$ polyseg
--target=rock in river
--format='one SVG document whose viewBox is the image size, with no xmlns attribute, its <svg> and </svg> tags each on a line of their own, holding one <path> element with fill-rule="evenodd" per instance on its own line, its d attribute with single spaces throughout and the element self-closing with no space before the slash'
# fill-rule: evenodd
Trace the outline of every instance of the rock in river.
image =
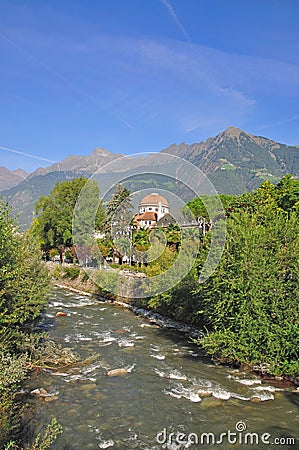
<svg viewBox="0 0 299 450">
<path fill-rule="evenodd" d="M 112 376 L 125 375 L 129 372 L 127 370 L 123 368 L 118 368 L 120 369 L 115 369 L 111 370 L 106 373 L 107 376 Z"/>
<path fill-rule="evenodd" d="M 48 392 L 43 388 L 39 388 L 32 390 L 30 393 L 37 396 L 41 397 L 45 397 L 49 396 Z"/>
<path fill-rule="evenodd" d="M 63 312 L 57 312 L 55 316 L 56 317 L 64 317 L 68 315 L 67 313 Z"/>
</svg>

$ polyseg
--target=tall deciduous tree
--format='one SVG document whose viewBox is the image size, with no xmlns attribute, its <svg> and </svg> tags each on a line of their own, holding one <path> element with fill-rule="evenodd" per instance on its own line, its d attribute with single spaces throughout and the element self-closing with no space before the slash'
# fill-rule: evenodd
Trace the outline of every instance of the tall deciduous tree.
<svg viewBox="0 0 299 450">
<path fill-rule="evenodd" d="M 121 265 L 125 254 L 129 254 L 131 251 L 131 245 L 130 241 L 131 235 L 131 229 L 133 214 L 133 208 L 130 199 L 130 191 L 125 187 L 120 184 L 118 184 L 115 191 L 107 205 L 106 210 L 106 217 L 103 223 L 102 229 L 105 234 L 104 242 L 108 243 L 109 241 L 113 246 L 113 259 L 116 255 Z"/>
<path fill-rule="evenodd" d="M 299 180 L 295 180 L 291 175 L 285 175 L 280 181 L 277 185 L 277 200 L 278 206 L 287 211 L 295 210 L 299 213 Z"/>
<path fill-rule="evenodd" d="M 231 361 L 236 360 L 242 363 L 268 365 L 272 372 L 296 374 L 298 367 L 299 326 L 298 328 L 299 264 L 298 258 L 299 250 L 299 228 L 297 218 L 294 213 L 289 216 L 283 211 L 263 210 L 263 215 L 260 211 L 253 214 L 244 212 L 232 215 L 228 221 L 228 232 L 225 252 L 216 271 L 198 290 L 198 294 L 202 299 L 204 321 L 210 329 L 210 333 L 203 339 L 202 344 L 210 353 Z"/>
<path fill-rule="evenodd" d="M 59 251 L 61 260 L 65 247 L 71 247 L 73 243 L 72 229 L 74 209 L 78 198 L 82 190 L 87 183 L 87 179 L 82 177 L 69 181 L 64 181 L 56 184 L 48 197 L 41 197 L 36 206 L 36 210 L 37 218 L 33 226 L 33 230 L 39 238 L 43 251 L 48 253 L 51 248 L 55 248 Z M 94 224 L 89 221 L 92 215 L 92 209 L 95 208 L 99 199 L 99 188 L 96 182 L 89 182 L 87 186 L 88 192 L 88 203 L 84 205 L 84 210 L 79 213 L 80 226 L 90 229 L 98 228 L 101 217 L 101 208 L 99 208 Z"/>
<path fill-rule="evenodd" d="M 131 222 L 132 218 L 132 205 L 130 199 L 130 190 L 120 184 L 118 184 L 114 193 L 108 203 L 106 209 L 106 219 L 103 223 L 103 229 L 109 236 L 111 232 L 111 226 L 114 222 L 123 223 L 127 224 Z"/>
<path fill-rule="evenodd" d="M 41 261 L 41 253 L 34 239 L 28 234 L 21 236 L 17 231 L 17 227 L 10 215 L 10 208 L 0 200 L 0 340 L 4 337 L 7 332 L 11 333 L 18 330 L 25 330 L 31 327 L 35 320 L 40 314 L 45 304 L 45 296 L 49 283 L 46 269 Z"/>
</svg>

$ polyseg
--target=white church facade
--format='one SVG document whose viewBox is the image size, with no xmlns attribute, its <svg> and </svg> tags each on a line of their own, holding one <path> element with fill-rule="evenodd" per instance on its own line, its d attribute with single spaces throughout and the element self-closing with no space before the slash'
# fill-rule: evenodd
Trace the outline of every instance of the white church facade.
<svg viewBox="0 0 299 450">
<path fill-rule="evenodd" d="M 139 204 L 138 213 L 134 217 L 134 222 L 137 228 L 150 228 L 155 227 L 160 220 L 169 213 L 169 205 L 166 199 L 161 195 L 157 193 L 151 193 L 143 198 Z"/>
</svg>

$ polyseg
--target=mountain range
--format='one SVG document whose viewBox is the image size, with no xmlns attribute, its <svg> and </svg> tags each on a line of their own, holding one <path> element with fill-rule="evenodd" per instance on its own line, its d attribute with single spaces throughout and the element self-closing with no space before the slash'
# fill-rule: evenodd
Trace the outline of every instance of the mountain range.
<svg viewBox="0 0 299 450">
<path fill-rule="evenodd" d="M 194 164 L 206 174 L 219 193 L 238 194 L 257 188 L 263 180 L 268 179 L 274 183 L 287 173 L 299 178 L 299 146 L 288 146 L 260 136 L 255 136 L 234 127 L 230 127 L 223 131 L 219 132 L 216 136 L 199 143 L 188 144 L 184 143 L 171 145 L 160 152 L 162 153 L 171 154 L 182 158 Z M 88 177 L 101 168 L 103 181 L 107 184 L 112 183 L 118 176 L 114 173 L 109 172 L 109 164 L 125 155 L 111 153 L 104 149 L 98 148 L 87 156 L 70 156 L 62 161 L 45 168 L 40 168 L 30 174 L 20 169 L 12 172 L 5 168 L 0 168 L 0 188 L 1 194 L 12 206 L 14 213 L 18 215 L 21 228 L 26 229 L 30 224 L 34 214 L 34 206 L 40 195 L 47 195 L 57 182 L 81 176 Z M 130 158 L 131 168 L 139 167 L 145 171 L 148 163 L 155 164 L 154 155 L 138 158 Z M 118 164 L 118 171 L 126 173 L 128 165 Z M 144 177 L 145 186 L 148 186 L 148 178 Z"/>
<path fill-rule="evenodd" d="M 22 169 L 18 169 L 10 171 L 10 170 L 4 167 L 0 167 L 0 192 L 4 190 L 6 190 L 19 184 L 26 179 L 29 174 L 29 172 L 27 172 Z"/>
</svg>

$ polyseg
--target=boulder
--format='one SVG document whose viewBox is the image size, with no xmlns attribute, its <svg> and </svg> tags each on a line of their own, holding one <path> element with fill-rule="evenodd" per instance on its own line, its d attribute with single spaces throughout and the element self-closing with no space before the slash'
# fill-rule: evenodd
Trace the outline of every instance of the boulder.
<svg viewBox="0 0 299 450">
<path fill-rule="evenodd" d="M 114 376 L 125 375 L 129 372 L 124 368 L 118 368 L 120 369 L 115 369 L 111 370 L 106 373 L 107 376 Z"/>
<path fill-rule="evenodd" d="M 51 402 L 59 399 L 58 395 L 51 395 L 53 396 L 48 396 L 44 398 L 44 401 L 47 402 Z"/>
<path fill-rule="evenodd" d="M 205 397 L 201 403 L 202 407 L 209 408 L 217 408 L 222 405 L 222 404 L 221 400 L 213 397 Z"/>
<path fill-rule="evenodd" d="M 38 388 L 33 390 L 30 392 L 33 396 L 34 395 L 41 397 L 45 397 L 49 396 L 48 392 L 43 388 Z"/>
</svg>

